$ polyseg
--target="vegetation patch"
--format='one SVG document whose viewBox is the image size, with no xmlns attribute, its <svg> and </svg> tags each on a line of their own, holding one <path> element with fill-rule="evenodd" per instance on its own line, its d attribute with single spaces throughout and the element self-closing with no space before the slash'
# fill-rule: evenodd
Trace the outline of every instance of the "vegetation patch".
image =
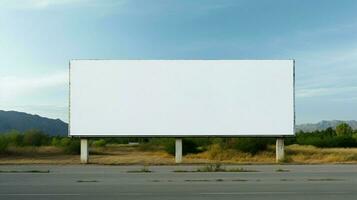
<svg viewBox="0 0 357 200">
<path fill-rule="evenodd" d="M 132 170 L 126 172 L 128 173 L 150 173 L 153 171 L 149 170 L 150 169 L 146 166 L 142 167 L 141 169 L 137 170 Z"/>
<path fill-rule="evenodd" d="M 234 179 L 231 181 L 236 182 L 244 182 L 249 180 L 243 179 Z"/>
<path fill-rule="evenodd" d="M 203 167 L 197 169 L 196 172 L 223 172 L 227 170 L 221 166 L 222 165 L 218 163 L 216 164 L 210 164 Z"/>
<path fill-rule="evenodd" d="M 94 180 L 77 180 L 78 183 L 91 183 L 98 182 L 100 181 Z"/>
<path fill-rule="evenodd" d="M 0 173 L 50 173 L 50 170 L 0 170 Z"/>
<path fill-rule="evenodd" d="M 209 179 L 211 180 L 207 179 L 187 179 L 183 181 L 188 182 L 223 182 L 227 181 L 238 182 L 245 182 L 249 180 L 243 179 L 234 179 L 230 180 L 218 178 L 219 179 Z"/>
<path fill-rule="evenodd" d="M 174 170 L 173 172 L 180 173 L 184 173 L 201 172 L 258 172 L 260 171 L 250 169 L 242 168 L 229 168 L 229 169 L 222 167 L 222 165 L 218 163 L 216 164 L 210 164 L 203 167 L 199 168 L 195 170 Z"/>
<path fill-rule="evenodd" d="M 163 180 L 153 179 L 155 180 L 150 180 L 150 182 L 175 182 L 172 180 Z"/>
<path fill-rule="evenodd" d="M 185 182 L 208 182 L 211 180 L 203 179 L 189 179 L 185 180 Z"/>
<path fill-rule="evenodd" d="M 226 172 L 260 172 L 257 170 L 243 168 L 230 168 L 232 169 L 227 169 Z"/>
<path fill-rule="evenodd" d="M 175 170 L 172 172 L 179 173 L 186 173 L 191 172 L 195 172 L 197 171 L 188 170 L 184 170 L 178 169 L 180 170 Z"/>
<path fill-rule="evenodd" d="M 204 166 L 206 167 L 199 168 L 195 171 L 198 172 L 258 172 L 257 170 L 253 170 L 244 168 L 231 168 L 229 169 L 223 168 L 221 164 L 212 164 L 208 165 Z"/>
<path fill-rule="evenodd" d="M 32 129 L 24 131 L 8 131 L 0 134 L 0 164 L 78 164 L 78 155 L 80 151 L 80 139 L 63 136 L 54 136 L 39 130 Z M 348 124 L 342 123 L 335 128 L 305 132 L 301 131 L 297 132 L 296 137 L 286 138 L 284 140 L 286 147 L 286 157 L 281 163 L 357 163 L 357 130 L 353 130 Z M 193 163 L 205 164 L 214 162 L 235 164 L 258 163 L 275 163 L 275 144 L 276 138 L 240 138 L 236 137 L 232 138 L 224 137 L 226 138 L 201 137 L 203 138 L 184 138 L 183 143 L 184 159 L 186 163 Z M 92 138 L 89 140 L 90 152 L 92 156 L 91 163 L 100 164 L 111 164 L 115 165 L 122 164 L 174 164 L 173 158 L 175 147 L 175 138 L 147 138 L 133 137 L 131 138 Z M 218 166 L 212 165 L 193 170 L 175 170 L 175 172 L 255 172 L 257 171 L 242 168 L 234 169 L 225 168 Z M 138 170 L 133 172 L 140 173 L 148 170 Z M 276 172 L 287 172 L 284 170 L 276 170 Z"/>
<path fill-rule="evenodd" d="M 295 181 L 292 179 L 280 179 L 280 181 Z"/>
<path fill-rule="evenodd" d="M 311 178 L 306 180 L 310 181 L 342 181 L 342 179 L 327 178 Z"/>
<path fill-rule="evenodd" d="M 290 170 L 286 169 L 279 168 L 274 171 L 276 172 L 290 172 Z"/>
</svg>

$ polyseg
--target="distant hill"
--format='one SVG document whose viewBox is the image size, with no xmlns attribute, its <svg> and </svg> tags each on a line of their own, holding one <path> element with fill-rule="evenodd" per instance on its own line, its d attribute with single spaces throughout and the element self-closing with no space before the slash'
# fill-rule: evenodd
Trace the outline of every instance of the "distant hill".
<svg viewBox="0 0 357 200">
<path fill-rule="evenodd" d="M 64 122 L 59 119 L 51 119 L 43 117 L 22 112 L 12 111 L 4 111 L 0 110 L 0 134 L 12 130 L 17 130 L 22 132 L 31 129 L 36 129 L 41 130 L 46 133 L 50 135 L 68 135 L 68 124 Z"/>
<path fill-rule="evenodd" d="M 296 125 L 296 131 L 300 131 L 301 130 L 307 132 L 318 130 L 324 130 L 330 127 L 334 128 L 339 124 L 344 122 L 350 125 L 353 129 L 357 129 L 357 121 L 355 120 L 346 121 L 336 120 L 328 121 L 324 120 L 317 123 L 312 123 Z"/>
<path fill-rule="evenodd" d="M 41 130 L 50 135 L 68 135 L 68 124 L 64 122 L 59 119 L 53 119 L 42 117 L 38 115 L 34 115 L 22 112 L 12 111 L 4 111 L 0 110 L 0 134 L 12 130 L 17 130 L 22 132 L 31 129 L 37 129 Z M 345 122 L 351 126 L 352 128 L 357 130 L 357 121 L 355 120 L 346 121 L 336 120 L 328 121 L 324 120 L 317 123 L 311 123 L 296 125 L 296 132 L 301 130 L 307 132 L 318 130 L 324 130 L 330 127 L 335 128 L 339 123 Z"/>
</svg>

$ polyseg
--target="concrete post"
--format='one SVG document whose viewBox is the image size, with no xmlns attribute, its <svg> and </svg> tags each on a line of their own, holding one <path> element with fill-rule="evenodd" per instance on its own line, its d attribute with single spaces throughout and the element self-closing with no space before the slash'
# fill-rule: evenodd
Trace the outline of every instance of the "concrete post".
<svg viewBox="0 0 357 200">
<path fill-rule="evenodd" d="M 88 149 L 88 139 L 84 138 L 81 138 L 80 141 L 81 141 L 80 154 L 80 159 L 82 164 L 84 164 L 88 163 L 88 162 L 89 158 L 88 160 L 89 155 L 87 154 L 89 154 Z"/>
<path fill-rule="evenodd" d="M 284 160 L 285 155 L 284 150 L 284 138 L 277 138 L 276 143 L 276 162 L 278 163 Z"/>
<path fill-rule="evenodd" d="M 175 145 L 175 162 L 177 163 L 181 163 L 182 161 L 182 139 L 180 138 L 176 138 Z"/>
</svg>

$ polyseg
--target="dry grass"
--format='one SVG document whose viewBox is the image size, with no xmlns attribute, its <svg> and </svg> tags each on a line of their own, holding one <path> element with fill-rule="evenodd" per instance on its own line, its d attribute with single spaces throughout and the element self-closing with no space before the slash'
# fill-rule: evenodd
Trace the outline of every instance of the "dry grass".
<svg viewBox="0 0 357 200">
<path fill-rule="evenodd" d="M 218 161 L 221 163 L 274 163 L 275 161 L 275 152 L 270 148 L 266 151 L 253 155 L 249 153 L 239 152 L 240 151 L 222 149 L 219 145 L 212 145 L 211 148 L 207 151 L 197 154 L 192 154 L 188 155 L 185 157 L 185 161 L 189 163 L 194 163 L 198 161 L 201 163 L 214 163 Z"/>
<path fill-rule="evenodd" d="M 307 163 L 311 164 L 320 163 L 357 163 L 357 148 L 319 148 L 312 146 L 291 145 L 286 148 L 286 153 L 290 161 L 294 163 Z"/>
<path fill-rule="evenodd" d="M 77 155 L 65 155 L 62 149 L 57 147 L 51 146 L 44 146 L 40 147 L 9 147 L 7 155 L 0 155 L 0 164 L 78 164 L 79 160 Z"/>
<path fill-rule="evenodd" d="M 120 145 L 113 145 L 106 147 L 91 148 L 90 163 L 97 164 L 122 165 L 127 164 L 154 165 L 161 165 L 174 164 L 174 157 L 163 151 L 141 151 L 138 146 Z M 49 146 L 51 147 L 10 147 L 8 155 L 0 155 L 0 164 L 79 164 L 79 155 L 65 155 L 60 148 Z M 311 146 L 290 145 L 286 147 L 287 161 L 291 163 L 304 163 L 308 164 L 325 163 L 357 163 L 357 148 L 318 148 Z M 190 154 L 185 156 L 183 160 L 185 164 L 197 164 L 222 163 L 242 164 L 253 163 L 258 164 L 275 163 L 275 150 L 273 145 L 266 151 L 253 155 L 232 150 L 225 150 L 213 145 L 208 151 L 196 154 Z"/>
<path fill-rule="evenodd" d="M 63 154 L 63 150 L 60 148 L 53 146 L 43 146 L 41 147 L 9 147 L 8 150 L 8 154 L 11 155 L 21 155 L 25 156 L 42 155 L 54 155 L 59 154 L 57 155 Z"/>
</svg>

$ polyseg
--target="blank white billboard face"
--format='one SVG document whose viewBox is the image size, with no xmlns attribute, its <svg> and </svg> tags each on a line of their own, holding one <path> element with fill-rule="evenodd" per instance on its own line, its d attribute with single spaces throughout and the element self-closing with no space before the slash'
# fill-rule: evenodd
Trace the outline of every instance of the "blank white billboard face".
<svg viewBox="0 0 357 200">
<path fill-rule="evenodd" d="M 70 136 L 275 136 L 294 135 L 294 60 L 289 60 L 72 60 L 70 64 Z"/>
</svg>

